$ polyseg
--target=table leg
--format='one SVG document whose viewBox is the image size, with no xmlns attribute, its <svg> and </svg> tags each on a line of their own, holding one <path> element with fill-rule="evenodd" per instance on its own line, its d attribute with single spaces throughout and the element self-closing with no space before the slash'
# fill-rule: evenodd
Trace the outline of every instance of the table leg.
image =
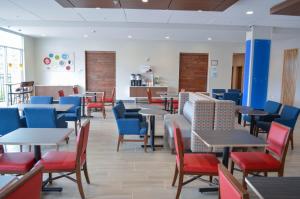
<svg viewBox="0 0 300 199">
<path fill-rule="evenodd" d="M 12 85 L 9 85 L 9 87 L 10 95 L 9 93 L 10 99 L 10 104 L 11 106 L 13 102 L 12 101 Z"/>
<path fill-rule="evenodd" d="M 238 113 L 238 124 L 241 125 L 242 114 L 240 113 Z"/>
<path fill-rule="evenodd" d="M 227 169 L 228 167 L 229 160 L 230 148 L 228 147 L 224 147 L 223 154 L 222 163 Z"/>
<path fill-rule="evenodd" d="M 41 146 L 39 145 L 34 145 L 34 152 L 35 162 L 38 162 L 41 158 Z"/>
<path fill-rule="evenodd" d="M 169 99 L 171 100 L 170 104 L 171 102 L 170 109 L 170 113 L 173 114 L 173 98 Z"/>
<path fill-rule="evenodd" d="M 152 150 L 155 151 L 155 117 L 156 116 L 152 115 L 150 117 L 150 128 L 151 144 Z"/>
<path fill-rule="evenodd" d="M 164 110 L 167 110 L 167 98 L 164 98 Z"/>
<path fill-rule="evenodd" d="M 250 134 L 253 135 L 254 134 L 253 130 L 254 132 L 254 121 L 255 123 L 254 119 L 255 121 L 255 116 L 253 115 L 251 115 L 250 128 Z"/>
<path fill-rule="evenodd" d="M 85 97 L 82 97 L 82 117 L 83 117 L 87 116 L 85 114 Z"/>
</svg>

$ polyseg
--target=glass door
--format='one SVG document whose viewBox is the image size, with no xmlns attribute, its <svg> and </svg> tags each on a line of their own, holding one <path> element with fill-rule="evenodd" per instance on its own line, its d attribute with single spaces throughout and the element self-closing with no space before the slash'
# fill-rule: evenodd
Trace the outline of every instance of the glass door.
<svg viewBox="0 0 300 199">
<path fill-rule="evenodd" d="M 5 51 L 4 47 L 1 47 L 0 45 L 0 102 L 4 102 L 5 100 L 5 87 L 4 82 L 5 84 L 5 79 L 4 79 L 6 75 L 5 76 L 6 72 L 5 61 L 6 54 L 5 56 Z"/>
</svg>

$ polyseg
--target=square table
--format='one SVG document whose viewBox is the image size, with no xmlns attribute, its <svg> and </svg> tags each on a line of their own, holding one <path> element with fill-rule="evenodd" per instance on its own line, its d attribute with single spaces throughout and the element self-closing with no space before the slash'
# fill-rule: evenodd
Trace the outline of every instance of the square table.
<svg viewBox="0 0 300 199">
<path fill-rule="evenodd" d="M 300 196 L 300 177 L 246 177 L 245 182 L 246 180 L 247 186 L 251 188 L 260 199 L 298 199 Z"/>
<path fill-rule="evenodd" d="M 17 108 L 21 111 L 25 110 L 23 109 L 26 108 L 54 108 L 57 110 L 55 111 L 61 112 L 65 112 L 72 108 L 75 105 L 71 104 L 16 104 L 9 107 L 11 107 Z"/>
</svg>

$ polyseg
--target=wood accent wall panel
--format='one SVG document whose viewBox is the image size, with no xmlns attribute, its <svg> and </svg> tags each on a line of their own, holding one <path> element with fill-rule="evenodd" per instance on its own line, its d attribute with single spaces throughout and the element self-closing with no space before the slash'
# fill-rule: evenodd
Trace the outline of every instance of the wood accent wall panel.
<svg viewBox="0 0 300 199">
<path fill-rule="evenodd" d="M 204 53 L 180 53 L 180 59 L 179 80 L 179 91 L 184 88 L 186 91 L 197 92 L 206 92 L 207 90 L 207 86 L 208 64 L 208 54 Z"/>
<path fill-rule="evenodd" d="M 140 0 L 120 0 L 120 3 L 122 8 L 133 9 L 161 9 L 163 10 L 168 9 L 168 8 L 170 4 L 171 0 L 151 0 L 147 3 L 144 3 Z"/>
<path fill-rule="evenodd" d="M 298 49 L 287 49 L 289 50 L 284 50 L 284 61 L 283 65 L 282 82 L 281 97 L 281 101 L 283 104 L 290 105 L 294 105 L 294 102 L 296 90 L 296 84 L 298 71 L 300 66 L 298 64 Z"/>
<path fill-rule="evenodd" d="M 130 87 L 130 97 L 145 97 L 146 99 L 147 95 L 147 91 L 145 91 L 149 88 L 150 88 L 152 95 L 152 97 L 160 97 L 161 93 L 166 93 L 168 91 L 168 87 Z"/>
<path fill-rule="evenodd" d="M 105 91 L 108 98 L 111 94 L 113 88 L 115 88 L 116 84 L 116 56 L 115 52 L 105 51 L 86 51 L 86 90 L 89 91 Z"/>
<path fill-rule="evenodd" d="M 300 0 L 286 0 L 282 2 L 273 6 L 270 10 L 270 13 L 275 15 L 287 15 L 296 16 L 300 16 Z"/>
<path fill-rule="evenodd" d="M 43 85 L 35 85 L 34 90 L 34 95 L 37 96 L 52 96 L 55 100 L 59 99 L 58 92 L 59 90 L 63 90 L 66 97 L 67 96 L 74 93 L 73 92 L 73 86 L 61 86 Z"/>
</svg>

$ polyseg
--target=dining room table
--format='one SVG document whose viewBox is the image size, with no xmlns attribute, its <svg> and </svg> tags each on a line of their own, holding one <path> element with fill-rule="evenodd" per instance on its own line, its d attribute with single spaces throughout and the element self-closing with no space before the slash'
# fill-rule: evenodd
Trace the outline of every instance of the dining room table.
<svg viewBox="0 0 300 199">
<path fill-rule="evenodd" d="M 245 181 L 247 184 L 248 188 L 252 189 L 259 199 L 296 199 L 300 198 L 300 177 L 247 177 L 246 176 Z"/>
<path fill-rule="evenodd" d="M 38 162 L 41 158 L 41 146 L 56 146 L 56 147 L 61 143 L 72 133 L 74 129 L 70 128 L 19 128 L 1 137 L 0 138 L 0 144 L 5 145 L 33 145 L 34 147 L 34 154 L 35 162 Z M 43 191 L 62 191 L 62 187 L 45 187 L 44 186 Z"/>
<path fill-rule="evenodd" d="M 25 107 L 26 108 L 55 108 L 57 112 L 65 112 L 71 109 L 74 105 L 72 104 L 15 104 L 9 107 L 16 108 L 20 109 L 19 110 L 19 111 L 23 111 Z"/>
<path fill-rule="evenodd" d="M 212 149 L 221 148 L 223 148 L 222 160 L 222 164 L 226 167 L 228 168 L 229 159 L 230 155 L 230 151 L 234 148 L 238 148 L 261 147 L 266 147 L 268 143 L 264 140 L 260 138 L 254 136 L 250 134 L 247 130 L 239 129 L 233 129 L 231 130 L 211 130 L 196 132 L 197 131 L 192 131 L 196 138 L 203 142 L 206 146 Z M 202 192 L 206 192 L 217 191 L 219 187 L 208 187 L 206 188 L 200 188 L 199 191 Z"/>
</svg>

